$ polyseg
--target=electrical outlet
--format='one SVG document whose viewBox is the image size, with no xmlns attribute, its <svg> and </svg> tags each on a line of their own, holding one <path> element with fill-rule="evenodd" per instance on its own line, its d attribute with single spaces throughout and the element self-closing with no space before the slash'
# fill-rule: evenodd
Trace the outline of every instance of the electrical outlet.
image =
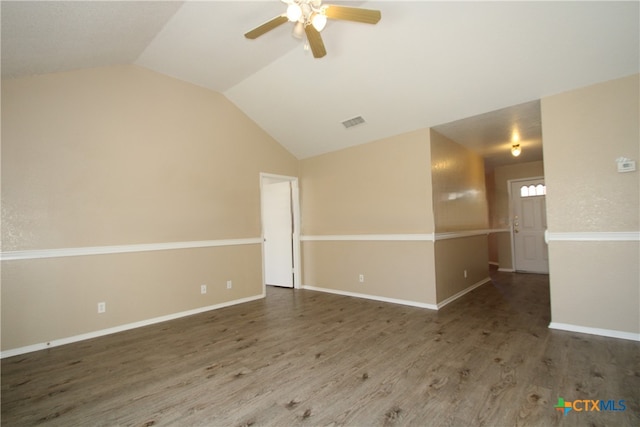
<svg viewBox="0 0 640 427">
<path fill-rule="evenodd" d="M 232 282 L 233 281 L 229 280 L 226 283 L 226 288 L 228 289 L 232 289 Z"/>
<path fill-rule="evenodd" d="M 361 274 L 359 276 L 359 282 L 362 283 L 364 282 L 364 276 L 365 275 Z"/>
<path fill-rule="evenodd" d="M 465 280 L 468 276 L 466 268 L 463 272 L 463 273 Z"/>
<path fill-rule="evenodd" d="M 207 292 L 207 286 L 208 285 L 204 284 L 200 286 L 200 290 L 201 294 L 206 294 Z"/>
<path fill-rule="evenodd" d="M 106 311 L 106 302 L 99 302 L 98 305 L 97 309 L 98 313 L 105 313 Z"/>
</svg>

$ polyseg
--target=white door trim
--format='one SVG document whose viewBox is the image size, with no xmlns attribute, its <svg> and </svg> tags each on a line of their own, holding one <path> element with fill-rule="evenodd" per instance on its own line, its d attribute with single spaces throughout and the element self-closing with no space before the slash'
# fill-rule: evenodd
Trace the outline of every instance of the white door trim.
<svg viewBox="0 0 640 427">
<path fill-rule="evenodd" d="M 259 173 L 260 185 L 260 191 L 262 196 L 262 188 L 266 180 L 285 182 L 291 182 L 292 198 L 293 232 L 293 286 L 296 290 L 301 288 L 301 267 L 300 244 L 300 212 L 299 189 L 298 178 L 296 177 L 281 175 L 266 173 Z M 261 232 L 262 254 L 262 285 L 263 293 L 266 293 L 265 270 L 264 237 L 264 224 L 262 204 L 262 197 L 261 198 Z"/>
</svg>

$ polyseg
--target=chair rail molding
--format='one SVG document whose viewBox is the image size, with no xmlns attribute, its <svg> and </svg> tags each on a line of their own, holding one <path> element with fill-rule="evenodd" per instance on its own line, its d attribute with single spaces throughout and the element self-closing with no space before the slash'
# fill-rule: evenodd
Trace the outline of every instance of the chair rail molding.
<svg viewBox="0 0 640 427">
<path fill-rule="evenodd" d="M 185 249 L 227 246 L 258 244 L 262 244 L 262 239 L 258 237 L 256 238 L 250 238 L 232 239 L 197 241 L 175 242 L 123 245 L 84 247 L 66 248 L 7 251 L 0 252 L 0 261 L 8 261 L 64 257 L 98 255 L 168 250 Z"/>
<path fill-rule="evenodd" d="M 554 232 L 546 230 L 545 237 L 546 242 L 557 241 L 640 241 L 640 231 L 634 231 L 612 232 L 608 231 L 600 232 Z"/>
</svg>

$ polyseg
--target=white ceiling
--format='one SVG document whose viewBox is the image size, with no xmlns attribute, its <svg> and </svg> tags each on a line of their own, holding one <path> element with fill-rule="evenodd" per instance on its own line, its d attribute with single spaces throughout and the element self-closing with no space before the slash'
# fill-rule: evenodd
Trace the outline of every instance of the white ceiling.
<svg viewBox="0 0 640 427">
<path fill-rule="evenodd" d="M 153 3 L 149 2 L 42 2 L 23 1 L 19 2 L 2 1 L 1 9 L 2 67 L 2 77 L 14 77 L 120 64 L 134 63 L 171 17 L 182 5 L 178 2 Z"/>
<path fill-rule="evenodd" d="M 136 64 L 222 93 L 297 157 L 304 158 L 429 126 L 487 156 L 488 168 L 514 160 L 505 154 L 514 125 L 524 133 L 522 161 L 542 159 L 539 98 L 592 84 L 640 72 L 640 10 L 638 1 L 501 2 L 409 1 L 330 2 L 381 10 L 383 19 L 376 25 L 331 21 L 322 34 L 328 55 L 316 60 L 290 34 L 290 24 L 286 24 L 253 41 L 242 37 L 246 31 L 284 12 L 286 6 L 278 0 L 249 1 L 125 2 L 116 1 L 24 2 L 2 1 L 2 78 L 119 64 Z M 361 115 L 367 123 L 345 130 L 340 122 Z"/>
<path fill-rule="evenodd" d="M 496 167 L 519 162 L 530 162 L 543 160 L 542 153 L 542 130 L 540 101 L 536 100 L 443 124 L 431 127 L 436 131 L 455 141 L 463 141 L 464 145 L 483 156 L 486 170 L 492 170 Z M 523 153 L 515 160 L 510 152 L 516 136 Z"/>
</svg>

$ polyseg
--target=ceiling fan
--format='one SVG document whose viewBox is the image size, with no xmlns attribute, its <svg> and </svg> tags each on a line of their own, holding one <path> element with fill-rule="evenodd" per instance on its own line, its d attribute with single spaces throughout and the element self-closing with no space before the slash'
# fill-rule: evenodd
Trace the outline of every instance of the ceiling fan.
<svg viewBox="0 0 640 427">
<path fill-rule="evenodd" d="M 375 10 L 334 5 L 323 5 L 321 0 L 280 0 L 288 5 L 286 12 L 245 33 L 245 38 L 254 39 L 289 21 L 295 23 L 292 33 L 294 37 L 301 39 L 306 35 L 309 47 L 315 58 L 320 58 L 326 55 L 326 50 L 320 33 L 324 28 L 328 18 L 372 24 L 376 24 L 381 18 L 381 11 Z"/>
</svg>

